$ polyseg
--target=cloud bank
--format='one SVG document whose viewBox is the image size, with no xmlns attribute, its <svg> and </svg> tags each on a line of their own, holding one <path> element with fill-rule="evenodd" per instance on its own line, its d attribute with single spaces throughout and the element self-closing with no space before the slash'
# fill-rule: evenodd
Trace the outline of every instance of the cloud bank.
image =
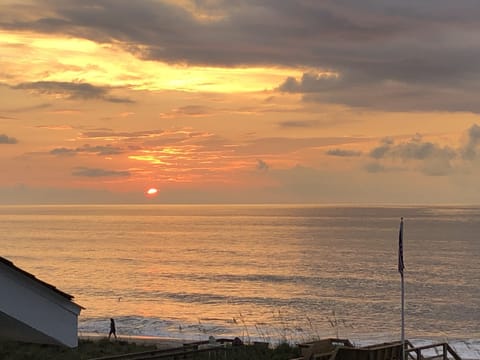
<svg viewBox="0 0 480 360">
<path fill-rule="evenodd" d="M 72 175 L 74 176 L 83 177 L 89 177 L 93 178 L 102 177 L 127 177 L 131 175 L 129 171 L 120 171 L 103 169 L 97 168 L 77 167 L 72 171 Z"/>
<path fill-rule="evenodd" d="M 169 1 L 88 0 L 84 1 L 44 0 L 24 4 L 12 2 L 3 9 L 0 15 L 0 29 L 62 34 L 86 38 L 97 42 L 119 45 L 139 58 L 171 63 L 228 67 L 249 66 L 278 66 L 313 69 L 305 72 L 301 79 L 288 78 L 278 87 L 281 91 L 307 94 L 305 100 L 398 111 L 480 111 L 480 106 L 476 98 L 480 85 L 480 63 L 472 60 L 480 57 L 480 26 L 477 20 L 480 16 L 480 8 L 474 0 L 458 0 L 453 4 L 450 0 L 398 1 L 392 0 L 360 2 L 353 0 L 337 1 L 293 0 L 185 1 L 176 3 Z M 75 96 L 102 96 L 98 89 L 84 88 L 75 85 L 42 83 L 28 86 L 41 87 L 42 91 L 69 91 Z M 123 101 L 126 99 L 104 98 L 108 101 Z M 337 76 L 325 76 L 326 72 Z"/>
<path fill-rule="evenodd" d="M 18 142 L 19 141 L 15 138 L 8 136 L 4 134 L 0 134 L 0 144 L 17 144 Z"/>
<path fill-rule="evenodd" d="M 127 98 L 116 97 L 109 95 L 110 88 L 105 87 L 95 86 L 91 84 L 87 83 L 63 82 L 55 81 L 40 81 L 36 82 L 24 83 L 11 87 L 14 89 L 30 90 L 41 94 L 45 94 L 65 97 L 68 99 L 93 100 L 102 100 L 115 103 L 132 103 L 133 101 Z"/>
</svg>

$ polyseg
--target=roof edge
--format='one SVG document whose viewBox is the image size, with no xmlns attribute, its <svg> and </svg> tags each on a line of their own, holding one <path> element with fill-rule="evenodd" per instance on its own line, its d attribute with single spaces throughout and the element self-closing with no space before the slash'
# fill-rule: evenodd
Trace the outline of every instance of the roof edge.
<svg viewBox="0 0 480 360">
<path fill-rule="evenodd" d="M 50 284 L 44 281 L 39 279 L 34 275 L 18 267 L 11 261 L 5 258 L 0 256 L 0 263 L 5 265 L 11 269 L 29 278 L 61 296 L 73 302 L 74 296 L 60 290 L 53 285 Z M 84 308 L 77 304 L 76 305 L 78 306 L 84 309 Z"/>
</svg>

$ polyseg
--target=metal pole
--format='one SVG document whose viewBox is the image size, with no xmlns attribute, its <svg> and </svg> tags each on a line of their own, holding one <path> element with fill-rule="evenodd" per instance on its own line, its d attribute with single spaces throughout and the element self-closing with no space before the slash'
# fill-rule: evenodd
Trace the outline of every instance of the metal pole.
<svg viewBox="0 0 480 360">
<path fill-rule="evenodd" d="M 404 309 L 405 305 L 404 296 L 404 276 L 402 272 L 401 277 L 401 313 L 402 311 L 401 318 L 401 323 L 402 321 L 401 328 L 401 332 L 402 352 L 402 360 L 405 360 L 405 318 Z"/>
<path fill-rule="evenodd" d="M 402 217 L 400 222 L 399 239 L 398 265 L 398 269 L 401 276 L 401 332 L 402 354 L 402 360 L 406 360 L 405 357 L 405 299 L 404 274 L 403 245 L 403 232 L 404 222 Z"/>
</svg>

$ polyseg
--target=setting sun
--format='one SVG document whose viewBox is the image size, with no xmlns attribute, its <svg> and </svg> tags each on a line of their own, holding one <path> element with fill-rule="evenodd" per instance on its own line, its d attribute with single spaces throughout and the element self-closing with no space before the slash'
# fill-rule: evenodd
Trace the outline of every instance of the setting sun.
<svg viewBox="0 0 480 360">
<path fill-rule="evenodd" d="M 151 197 L 153 197 L 157 195 L 158 193 L 158 189 L 154 188 L 150 188 L 145 192 L 146 196 Z"/>
</svg>

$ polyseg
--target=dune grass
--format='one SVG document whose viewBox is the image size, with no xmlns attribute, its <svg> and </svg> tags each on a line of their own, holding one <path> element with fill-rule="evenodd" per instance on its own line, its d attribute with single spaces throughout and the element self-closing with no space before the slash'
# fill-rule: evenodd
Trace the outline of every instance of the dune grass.
<svg viewBox="0 0 480 360">
<path fill-rule="evenodd" d="M 104 356 L 123 354 L 127 353 L 148 351 L 157 349 L 154 345 L 147 345 L 130 343 L 125 341 L 110 341 L 106 339 L 98 340 L 80 340 L 78 348 L 74 349 L 59 346 L 35 344 L 7 341 L 0 341 L 0 359 L 5 360 L 83 360 Z M 226 360 L 245 360 L 250 359 L 267 360 L 287 360 L 299 356 L 300 351 L 297 347 L 284 343 L 273 348 L 266 346 L 244 346 L 233 349 L 225 353 Z M 209 354 L 199 354 L 195 358 L 200 360 L 209 358 Z"/>
<path fill-rule="evenodd" d="M 110 341 L 107 339 L 101 339 L 99 340 L 79 340 L 79 346 L 75 349 L 71 349 L 59 346 L 25 343 L 9 341 L 0 341 L 0 359 L 5 360 L 59 360 L 78 360 L 89 359 L 97 357 L 135 352 L 147 351 L 156 349 L 155 345 L 138 345 L 133 343 L 129 343 L 125 341 Z"/>
</svg>

